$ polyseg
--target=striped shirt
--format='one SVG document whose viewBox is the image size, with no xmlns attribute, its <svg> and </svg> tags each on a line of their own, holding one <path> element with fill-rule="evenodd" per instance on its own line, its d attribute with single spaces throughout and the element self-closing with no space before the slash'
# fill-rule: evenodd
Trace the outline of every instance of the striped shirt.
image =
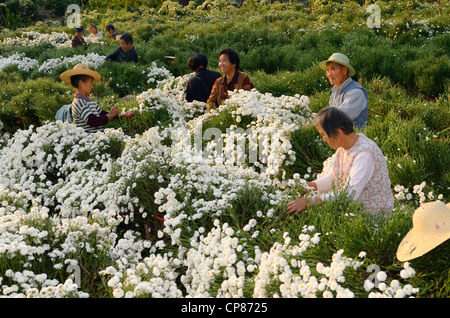
<svg viewBox="0 0 450 318">
<path fill-rule="evenodd" d="M 77 127 L 81 127 L 87 132 L 94 133 L 98 131 L 103 131 L 103 125 L 108 122 L 107 113 L 98 106 L 96 102 L 92 101 L 91 99 L 80 94 L 76 94 L 72 103 L 72 113 L 74 121 Z"/>
</svg>

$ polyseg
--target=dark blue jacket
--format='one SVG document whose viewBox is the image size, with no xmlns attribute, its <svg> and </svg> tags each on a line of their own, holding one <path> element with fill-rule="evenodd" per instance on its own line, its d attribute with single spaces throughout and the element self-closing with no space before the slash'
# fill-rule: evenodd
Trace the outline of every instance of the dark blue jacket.
<svg viewBox="0 0 450 318">
<path fill-rule="evenodd" d="M 210 95 L 212 87 L 217 78 L 221 77 L 221 74 L 218 72 L 210 70 L 203 68 L 201 68 L 195 76 L 190 79 L 187 84 L 186 93 L 186 101 L 191 102 L 194 100 L 200 101 L 206 103 Z"/>
<path fill-rule="evenodd" d="M 126 52 L 120 47 L 113 53 L 106 57 L 105 60 L 111 60 L 117 62 L 138 62 L 138 56 L 134 46 L 127 52 Z"/>
</svg>

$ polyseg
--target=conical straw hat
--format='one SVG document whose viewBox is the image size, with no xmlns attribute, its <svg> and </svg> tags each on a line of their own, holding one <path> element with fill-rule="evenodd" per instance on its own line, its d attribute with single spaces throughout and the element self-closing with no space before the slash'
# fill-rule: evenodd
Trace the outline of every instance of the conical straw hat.
<svg viewBox="0 0 450 318">
<path fill-rule="evenodd" d="M 80 63 L 76 65 L 75 65 L 73 69 L 63 72 L 60 76 L 60 77 L 64 82 L 69 83 L 71 82 L 71 77 L 75 75 L 87 75 L 92 77 L 93 79 L 93 83 L 94 83 L 98 82 L 101 78 L 101 74 L 97 72 L 89 69 L 89 68 L 86 64 Z"/>
<path fill-rule="evenodd" d="M 421 256 L 433 249 L 445 241 L 450 238 L 450 202 L 446 205 L 441 201 L 427 202 L 415 210 L 413 217 L 413 227 L 402 240 L 397 251 L 397 259 L 400 261 L 407 261 Z"/>
</svg>

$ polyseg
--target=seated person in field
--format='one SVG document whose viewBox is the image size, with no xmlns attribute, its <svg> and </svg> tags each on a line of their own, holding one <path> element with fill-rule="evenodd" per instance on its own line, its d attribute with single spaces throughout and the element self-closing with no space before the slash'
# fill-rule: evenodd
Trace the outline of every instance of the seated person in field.
<svg viewBox="0 0 450 318">
<path fill-rule="evenodd" d="M 117 40 L 118 40 L 120 35 L 121 35 L 119 31 L 118 32 L 112 24 L 107 24 L 105 28 L 107 33 L 111 36 L 112 39 Z"/>
<path fill-rule="evenodd" d="M 87 37 L 91 39 L 99 40 L 103 38 L 103 34 L 99 31 L 98 30 L 96 25 L 94 24 L 90 24 L 89 31 L 90 31 L 90 35 Z"/>
<path fill-rule="evenodd" d="M 219 61 L 218 65 L 224 75 L 216 80 L 213 87 L 207 102 L 208 113 L 211 109 L 219 107 L 223 100 L 228 99 L 228 91 L 232 91 L 237 89 L 250 90 L 255 87 L 249 77 L 243 73 L 241 73 L 242 69 L 240 65 L 240 59 L 238 53 L 228 47 L 219 53 Z"/>
<path fill-rule="evenodd" d="M 210 95 L 213 86 L 217 78 L 221 77 L 221 73 L 207 69 L 208 61 L 207 57 L 203 54 L 199 53 L 195 53 L 189 57 L 188 61 L 188 65 L 191 70 L 195 72 L 195 76 L 190 79 L 187 83 L 186 94 L 186 101 L 191 102 L 194 100 L 200 101 L 206 103 Z"/>
<path fill-rule="evenodd" d="M 111 108 L 110 112 L 106 112 L 99 107 L 96 102 L 89 98 L 94 83 L 98 82 L 101 78 L 101 75 L 97 72 L 90 70 L 88 66 L 82 63 L 75 65 L 73 69 L 63 72 L 60 76 L 63 81 L 72 85 L 76 90 L 72 104 L 72 117 L 77 127 L 82 127 L 86 132 L 93 133 L 99 131 L 103 131 L 103 126 L 116 117 L 125 117 L 130 118 L 134 116 L 134 112 L 127 112 L 119 116 L 119 111 L 116 106 Z"/>
<path fill-rule="evenodd" d="M 322 69 L 326 70 L 326 74 L 332 86 L 333 85 L 329 101 L 329 106 L 336 107 L 345 112 L 353 121 L 355 128 L 364 129 L 367 121 L 368 113 L 368 95 L 366 89 L 352 79 L 351 76 L 355 75 L 356 71 L 349 63 L 349 59 L 346 55 L 339 53 L 333 53 L 328 60 L 322 61 L 319 65 Z"/>
<path fill-rule="evenodd" d="M 375 216 L 389 215 L 395 205 L 386 161 L 385 157 L 377 144 L 362 133 L 355 133 L 351 119 L 337 107 L 327 107 L 319 111 L 314 120 L 314 125 L 326 143 L 336 151 L 331 168 L 321 177 L 312 182 L 307 182 L 308 186 L 312 188 L 320 194 L 316 196 L 298 198 L 286 204 L 288 213 L 296 214 L 315 204 L 320 204 L 325 200 L 331 200 L 335 194 L 332 190 L 344 191 L 354 199 L 362 201 L 366 210 Z"/>
<path fill-rule="evenodd" d="M 87 44 L 83 36 L 84 34 L 84 29 L 82 26 L 75 28 L 75 34 L 73 38 L 72 39 L 72 44 L 71 44 L 73 48 L 76 48 L 80 46 L 84 46 L 85 51 L 87 48 Z"/>
<path fill-rule="evenodd" d="M 110 61 L 121 62 L 133 62 L 137 63 L 138 61 L 138 56 L 136 51 L 133 45 L 133 40 L 131 35 L 127 33 L 125 33 L 121 35 L 120 40 L 120 46 L 116 51 L 105 58 L 105 61 L 112 60 Z"/>
</svg>

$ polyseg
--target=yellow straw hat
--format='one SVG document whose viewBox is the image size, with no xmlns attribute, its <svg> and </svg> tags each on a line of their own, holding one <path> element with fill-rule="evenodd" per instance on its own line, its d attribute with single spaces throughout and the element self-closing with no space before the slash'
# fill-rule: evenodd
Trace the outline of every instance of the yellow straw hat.
<svg viewBox="0 0 450 318">
<path fill-rule="evenodd" d="M 413 227 L 403 239 L 399 245 L 397 252 L 397 259 L 400 261 L 407 261 L 421 256 L 433 249 L 445 241 L 450 238 L 450 203 L 445 204 L 441 201 L 427 202 L 415 210 L 413 217 Z"/>
<path fill-rule="evenodd" d="M 60 76 L 60 77 L 63 81 L 67 83 L 71 83 L 71 77 L 75 75 L 87 75 L 92 77 L 93 79 L 93 83 L 97 82 L 101 79 L 101 75 L 97 72 L 89 69 L 89 68 L 86 64 L 80 63 L 76 65 L 75 65 L 73 69 L 63 72 Z"/>
<path fill-rule="evenodd" d="M 328 60 L 325 60 L 319 63 L 319 65 L 322 69 L 326 70 L 326 66 L 328 62 L 332 62 L 340 64 L 347 67 L 349 71 L 348 76 L 352 76 L 356 74 L 356 70 L 350 65 L 349 58 L 345 55 L 341 53 L 333 53 L 329 58 Z"/>
</svg>

